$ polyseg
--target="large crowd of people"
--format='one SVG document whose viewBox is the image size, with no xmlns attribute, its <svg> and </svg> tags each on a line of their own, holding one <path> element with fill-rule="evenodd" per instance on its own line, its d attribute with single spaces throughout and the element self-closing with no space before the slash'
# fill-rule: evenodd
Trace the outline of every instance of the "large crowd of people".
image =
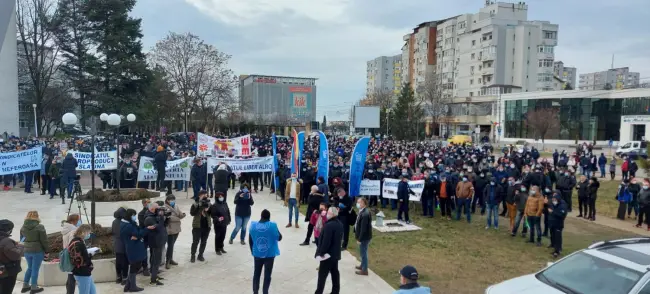
<svg viewBox="0 0 650 294">
<path fill-rule="evenodd" d="M 329 136 L 329 178 L 318 177 L 319 137 L 307 135 L 298 172 L 291 172 L 289 161 L 292 143 L 285 137 L 278 139 L 279 167 L 273 172 L 233 173 L 227 164 L 219 163 L 210 174 L 205 159 L 196 156 L 195 134 L 164 136 L 136 135 L 121 138 L 121 154 L 117 171 L 99 171 L 104 188 L 120 187 L 139 187 L 167 191 L 168 196 L 161 202 L 143 201 L 142 211 L 121 208 L 116 211 L 112 230 L 116 256 L 116 282 L 122 284 L 125 292 L 143 291 L 136 284 L 135 275 L 140 274 L 150 277 L 150 286 L 163 286 L 164 280 L 159 274 L 159 267 L 171 268 L 176 265 L 174 246 L 186 214 L 176 204 L 173 190 L 184 191 L 191 187 L 194 201 L 190 209 L 192 240 L 190 262 L 203 261 L 209 234 L 214 229 L 216 255 L 225 254 L 226 226 L 235 224 L 227 243 L 232 244 L 239 234 L 239 243 L 249 245 L 255 261 L 252 292 L 258 293 L 262 268 L 264 272 L 263 294 L 269 292 L 274 258 L 280 253 L 277 244 L 283 237 L 268 210 L 263 210 L 259 221 L 251 221 L 255 195 L 266 187 L 281 198 L 288 211 L 287 227 L 299 228 L 299 205 L 307 205 L 307 234 L 302 246 L 316 243 L 315 259 L 320 260 L 316 293 L 323 293 L 326 277 L 331 276 L 333 294 L 340 291 L 338 264 L 342 251 L 347 249 L 351 226 L 362 258 L 355 274 L 368 275 L 368 251 L 372 238 L 372 207 L 397 210 L 398 220 L 411 223 L 409 197 L 414 193 L 408 186 L 408 180 L 425 180 L 420 200 L 423 216 L 432 218 L 439 209 L 442 219 L 472 222 L 474 214 L 487 214 L 485 229 L 499 228 L 500 217 L 505 218 L 510 236 L 520 235 L 537 246 L 542 246 L 542 237 L 549 237 L 550 254 L 557 258 L 562 252 L 562 233 L 566 216 L 573 209 L 572 194 L 577 192 L 579 216 L 595 221 L 599 178 L 605 178 L 608 164 L 611 179 L 616 175 L 617 160 L 596 155 L 588 144 L 571 153 L 555 151 L 550 158 L 543 158 L 535 148 L 518 148 L 511 146 L 496 151 L 489 145 L 444 145 L 440 143 L 400 141 L 378 137 L 371 140 L 362 178 L 372 180 L 400 179 L 396 199 L 383 198 L 383 192 L 376 196 L 350 195 L 348 184 L 352 154 L 357 138 L 349 136 Z M 26 194 L 31 192 L 32 179 L 40 185 L 42 195 L 48 193 L 51 199 L 56 196 L 58 186 L 61 199 L 71 196 L 71 182 L 77 173 L 75 160 L 62 155 L 60 145 L 77 150 L 89 150 L 88 138 L 66 140 L 9 138 L 2 145 L 2 152 L 38 147 L 43 147 L 43 168 L 39 171 L 4 176 L 5 190 L 24 182 Z M 38 269 L 48 249 L 45 231 L 39 223 L 37 212 L 30 212 L 21 230 L 21 242 L 10 241 L 13 223 L 0 219 L 0 263 L 6 266 L 24 254 L 28 259 L 23 292 L 38 293 Z M 84 244 L 90 235 L 90 228 L 82 224 L 78 215 L 71 215 L 62 229 L 63 242 L 75 262 L 68 279 L 67 292 L 74 293 L 76 283 L 80 293 L 95 293 L 92 277 L 92 262 Z M 634 161 L 623 158 L 621 187 L 616 196 L 620 203 L 619 218 L 623 219 L 633 211 L 638 215 L 638 225 L 650 223 L 650 180 L 644 179 L 641 184 L 635 176 L 638 169 Z M 164 181 L 165 161 L 184 157 L 195 157 L 189 181 Z M 418 273 L 411 265 L 400 270 L 402 287 L 395 293 L 431 293 L 428 289 L 417 284 Z M 154 182 L 137 182 L 138 162 L 141 156 L 152 157 L 160 177 Z M 257 156 L 273 155 L 271 136 L 253 136 L 253 147 Z M 101 150 L 111 150 L 111 138 L 102 138 L 93 143 Z M 1 277 L 3 289 L 11 283 Z M 238 191 L 227 201 L 231 189 Z M 16 269 L 8 268 L 9 275 L 13 275 Z M 281 183 L 276 187 L 273 176 Z M 270 242 L 258 242 L 259 237 Z"/>
</svg>

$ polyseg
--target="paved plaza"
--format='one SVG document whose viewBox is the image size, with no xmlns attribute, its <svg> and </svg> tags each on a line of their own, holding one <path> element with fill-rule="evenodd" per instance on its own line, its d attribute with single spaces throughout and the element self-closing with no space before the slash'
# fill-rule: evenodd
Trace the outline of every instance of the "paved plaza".
<svg viewBox="0 0 650 294">
<path fill-rule="evenodd" d="M 242 246 L 237 241 L 232 245 L 226 244 L 227 255 L 217 256 L 214 252 L 214 235 L 212 231 L 205 254 L 206 262 L 189 263 L 191 240 L 191 218 L 189 212 L 192 202 L 183 192 L 177 195 L 177 203 L 188 216 L 182 223 L 182 231 L 175 246 L 175 259 L 180 264 L 160 275 L 166 279 L 163 286 L 155 287 L 149 286 L 147 277 L 138 276 L 139 286 L 144 287 L 143 293 L 220 293 L 229 294 L 252 293 L 253 259 L 248 245 Z M 277 223 L 283 236 L 280 246 L 281 255 L 276 258 L 272 278 L 270 293 L 298 294 L 313 293 L 316 287 L 318 263 L 313 259 L 316 245 L 298 246 L 305 238 L 307 225 L 303 221 L 305 216 L 301 216 L 300 228 L 284 228 L 288 219 L 288 211 L 274 196 L 265 191 L 253 194 L 255 202 L 251 219 L 258 220 L 262 209 L 268 209 L 271 213 L 271 219 Z M 8 218 L 16 224 L 13 237 L 17 238 L 19 229 L 28 210 L 37 210 L 48 233 L 59 231 L 61 222 L 67 215 L 68 205 L 62 205 L 59 198 L 49 200 L 49 196 L 40 196 L 38 192 L 29 195 L 15 189 L 8 192 L 0 192 L 0 218 Z M 360 294 L 387 294 L 395 290 L 374 273 L 370 272 L 369 276 L 356 276 L 354 266 L 359 263 L 349 252 L 343 252 L 339 267 L 341 275 L 341 293 Z M 140 211 L 141 204 L 133 202 L 120 203 L 97 203 L 97 223 L 108 227 L 113 222 L 113 212 L 122 205 Z M 122 287 L 112 283 L 97 284 L 98 293 L 104 294 L 123 293 Z M 47 287 L 43 293 L 65 293 L 64 287 Z M 228 197 L 232 213 L 234 213 L 233 197 L 235 190 L 230 190 Z M 19 293 L 22 283 L 18 282 L 13 293 Z M 329 279 L 324 293 L 330 293 L 331 283 Z M 227 230 L 229 235 L 234 225 L 234 220 Z M 85 203 L 90 214 L 90 202 Z M 399 279 L 396 268 L 395 279 Z M 73 212 L 77 209 L 73 204 Z"/>
</svg>

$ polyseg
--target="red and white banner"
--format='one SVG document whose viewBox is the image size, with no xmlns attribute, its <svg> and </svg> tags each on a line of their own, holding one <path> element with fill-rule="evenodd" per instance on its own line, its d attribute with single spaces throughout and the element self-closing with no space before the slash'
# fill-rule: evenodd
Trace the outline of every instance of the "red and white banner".
<svg viewBox="0 0 650 294">
<path fill-rule="evenodd" d="M 251 139 L 249 135 L 233 138 L 216 138 L 202 133 L 198 133 L 197 142 L 197 155 L 203 157 L 212 156 L 212 157 L 232 155 L 237 156 L 252 156 Z"/>
</svg>

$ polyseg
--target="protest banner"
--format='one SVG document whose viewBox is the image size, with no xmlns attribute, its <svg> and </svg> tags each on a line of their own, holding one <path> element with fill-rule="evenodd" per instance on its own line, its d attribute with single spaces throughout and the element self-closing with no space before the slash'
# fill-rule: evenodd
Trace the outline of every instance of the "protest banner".
<svg viewBox="0 0 650 294">
<path fill-rule="evenodd" d="M 171 181 L 176 180 L 180 180 L 189 181 L 193 157 L 188 157 L 180 159 L 166 162 L 165 175 L 165 180 Z M 138 174 L 138 181 L 157 181 L 158 171 L 153 167 L 153 158 L 144 156 L 141 156 Z"/>
<path fill-rule="evenodd" d="M 359 194 L 362 196 L 379 196 L 381 191 L 380 181 L 378 180 L 371 180 L 363 179 L 361 183 L 360 190 Z"/>
<path fill-rule="evenodd" d="M 230 153 L 235 156 L 251 156 L 252 152 L 250 135 L 233 138 L 215 138 L 202 133 L 198 133 L 197 140 L 197 155 L 201 157 L 206 157 L 213 156 L 211 157 L 224 156 Z"/>
<path fill-rule="evenodd" d="M 40 147 L 30 149 L 21 151 L 4 153 L 0 153 L 0 175 L 13 174 L 37 170 L 41 170 L 43 156 L 42 155 L 42 148 Z"/>
<path fill-rule="evenodd" d="M 117 151 L 108 151 L 106 152 L 95 152 L 95 170 L 117 170 Z M 71 151 L 67 151 L 77 160 L 78 165 L 77 170 L 92 170 L 91 163 L 91 152 L 81 152 L 69 150 Z"/>
<path fill-rule="evenodd" d="M 264 157 L 259 157 L 247 159 L 221 158 L 208 158 L 208 173 L 212 174 L 217 165 L 222 162 L 228 165 L 231 169 L 233 173 L 250 172 L 268 172 L 273 171 L 273 156 L 268 156 Z"/>
<path fill-rule="evenodd" d="M 384 182 L 382 190 L 383 190 L 383 198 L 388 199 L 397 199 L 397 195 L 398 185 L 400 181 L 399 179 L 393 179 L 385 178 Z M 414 181 L 408 181 L 409 187 L 416 195 L 409 195 L 409 201 L 420 201 L 422 193 L 424 186 L 424 180 L 418 180 Z"/>
</svg>

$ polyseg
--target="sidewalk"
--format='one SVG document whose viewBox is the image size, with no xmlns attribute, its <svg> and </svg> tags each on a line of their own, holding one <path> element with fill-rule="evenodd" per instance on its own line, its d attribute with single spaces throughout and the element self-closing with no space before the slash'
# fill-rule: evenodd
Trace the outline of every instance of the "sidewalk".
<svg viewBox="0 0 650 294">
<path fill-rule="evenodd" d="M 604 226 L 628 232 L 642 236 L 650 237 L 650 231 L 647 230 L 645 224 L 641 229 L 634 226 L 635 223 L 627 222 L 605 216 L 597 215 L 595 221 L 590 221 L 581 217 L 579 219 L 577 216 L 579 211 L 575 210 L 567 214 L 567 218 L 576 219 L 574 220 L 593 223 Z"/>
</svg>

